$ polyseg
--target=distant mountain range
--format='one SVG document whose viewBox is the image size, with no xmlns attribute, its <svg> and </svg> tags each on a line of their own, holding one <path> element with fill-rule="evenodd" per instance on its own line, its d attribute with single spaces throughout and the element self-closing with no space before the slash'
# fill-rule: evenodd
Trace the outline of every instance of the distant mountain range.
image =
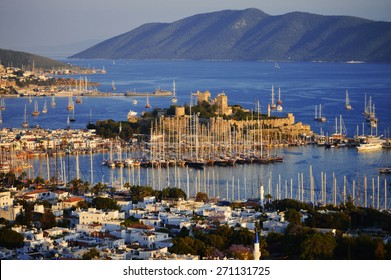
<svg viewBox="0 0 391 280">
<path fill-rule="evenodd" d="M 227 10 L 191 16 L 171 23 L 153 23 L 145 24 L 131 31 L 104 41 L 70 57 L 72 58 L 95 59 L 145 59 L 238 60 L 307 61 L 350 61 L 391 62 L 391 23 L 375 21 L 349 16 L 325 16 L 299 12 L 294 12 L 282 15 L 274 16 L 269 15 L 257 9 L 248 9 L 244 10 Z"/>
<path fill-rule="evenodd" d="M 61 67 L 67 65 L 60 62 L 52 59 L 37 55 L 29 53 L 11 50 L 4 49 L 0 49 L 0 63 L 5 66 L 11 66 L 15 67 L 22 68 L 22 66 L 31 68 L 34 62 L 34 67 L 48 69 Z"/>
</svg>

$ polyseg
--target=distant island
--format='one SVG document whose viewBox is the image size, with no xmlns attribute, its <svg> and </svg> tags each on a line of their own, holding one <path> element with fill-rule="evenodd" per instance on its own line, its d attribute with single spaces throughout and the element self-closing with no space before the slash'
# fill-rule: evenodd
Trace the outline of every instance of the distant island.
<svg viewBox="0 0 391 280">
<path fill-rule="evenodd" d="M 227 10 L 195 15 L 170 23 L 148 23 L 128 32 L 104 41 L 70 57 L 72 58 L 89 59 L 178 59 L 201 60 L 251 60 L 274 61 L 329 61 L 342 62 L 355 61 L 378 62 L 391 62 L 391 22 L 373 21 L 356 17 L 344 16 L 325 16 L 300 12 L 295 12 L 274 16 L 269 15 L 257 9 L 252 8 L 244 10 Z"/>
<path fill-rule="evenodd" d="M 27 67 L 33 67 L 47 69 L 64 67 L 68 65 L 67 64 L 45 57 L 29 53 L 11 50 L 4 49 L 0 49 L 0 64 L 7 66 L 20 68 Z"/>
</svg>

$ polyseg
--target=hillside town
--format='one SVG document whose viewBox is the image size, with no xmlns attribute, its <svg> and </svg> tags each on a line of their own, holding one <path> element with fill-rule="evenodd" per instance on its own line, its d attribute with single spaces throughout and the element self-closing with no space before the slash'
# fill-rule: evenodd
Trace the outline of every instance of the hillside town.
<svg viewBox="0 0 391 280">
<path fill-rule="evenodd" d="M 0 95 L 9 97 L 28 96 L 38 96 L 61 95 L 69 95 L 72 91 L 70 89 L 80 85 L 80 81 L 71 77 L 64 78 L 69 75 L 87 75 L 99 73 L 102 73 L 102 70 L 88 69 L 84 69 L 72 66 L 55 69 L 39 69 L 34 67 L 34 64 L 22 68 L 2 65 L 0 60 Z M 88 83 L 88 87 L 93 88 L 97 86 L 97 83 L 89 81 Z M 83 84 L 85 84 L 86 76 L 82 76 Z"/>
<path fill-rule="evenodd" d="M 318 252 L 303 254 L 289 253 L 290 257 L 329 258 L 335 257 L 333 253 L 346 240 L 357 240 L 357 246 L 373 246 L 373 252 L 366 252 L 376 258 L 389 258 L 391 237 L 389 229 L 390 225 L 390 214 L 373 209 L 369 212 L 354 206 L 352 202 L 336 207 L 321 207 L 314 209 L 312 205 L 288 200 L 272 201 L 270 196 L 262 197 L 264 187 L 260 185 L 260 193 L 258 199 L 248 199 L 244 201 L 225 201 L 214 198 L 208 198 L 207 194 L 199 193 L 194 197 L 188 198 L 180 189 L 168 188 L 159 193 L 147 187 L 125 185 L 126 191 L 113 191 L 100 183 L 90 186 L 81 180 L 73 179 L 65 186 L 56 186 L 41 179 L 27 180 L 24 173 L 17 177 L 10 173 L 1 173 L 0 212 L 1 227 L 0 231 L 2 246 L 0 251 L 1 259 L 109 259 L 113 260 L 150 259 L 227 259 L 232 258 L 253 259 L 255 245 L 251 246 L 259 233 L 261 237 L 259 254 L 261 258 L 278 258 L 288 253 L 281 248 L 275 248 L 275 242 L 285 236 L 298 237 L 304 234 L 298 232 L 305 230 L 305 239 L 316 237 L 321 239 L 310 245 L 315 246 L 319 241 L 325 247 Z M 226 244 L 215 243 L 211 248 L 195 243 L 193 249 L 185 249 L 187 242 L 194 242 L 203 236 L 205 241 L 221 231 L 234 240 L 226 240 Z M 361 253 L 350 257 L 357 258 L 372 256 Z"/>
</svg>

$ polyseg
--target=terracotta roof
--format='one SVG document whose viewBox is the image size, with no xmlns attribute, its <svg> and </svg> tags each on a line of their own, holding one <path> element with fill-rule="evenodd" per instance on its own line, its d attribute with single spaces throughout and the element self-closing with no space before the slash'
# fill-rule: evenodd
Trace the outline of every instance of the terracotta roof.
<svg viewBox="0 0 391 280">
<path fill-rule="evenodd" d="M 84 201 L 84 199 L 80 197 L 73 197 L 69 198 L 63 201 L 69 203 L 73 203 L 77 202 Z"/>
<path fill-rule="evenodd" d="M 61 190 L 55 190 L 52 192 L 59 194 L 67 193 L 65 191 Z"/>
<path fill-rule="evenodd" d="M 49 190 L 47 189 L 36 189 L 38 190 L 34 190 L 28 193 L 27 195 L 36 194 L 47 192 L 49 192 Z"/>
</svg>

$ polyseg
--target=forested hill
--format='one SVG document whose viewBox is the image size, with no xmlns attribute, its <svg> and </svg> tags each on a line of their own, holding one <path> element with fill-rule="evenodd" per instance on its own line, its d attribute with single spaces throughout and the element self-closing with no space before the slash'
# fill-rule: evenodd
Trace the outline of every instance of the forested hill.
<svg viewBox="0 0 391 280">
<path fill-rule="evenodd" d="M 36 68 L 42 68 L 47 69 L 60 67 L 65 66 L 65 64 L 52 59 L 37 55 L 29 53 L 10 50 L 0 49 L 0 61 L 2 65 L 6 66 L 10 66 L 22 68 L 22 66 L 31 68 L 33 63 Z"/>
<path fill-rule="evenodd" d="M 274 16 L 269 15 L 257 9 L 248 9 L 244 10 L 228 10 L 191 16 L 171 23 L 149 23 L 123 34 L 104 41 L 72 56 L 72 58 L 81 58 L 94 59 L 98 58 L 115 59 L 185 59 L 200 60 L 205 59 L 228 60 L 317 61 L 354 61 L 391 62 L 391 23 L 374 21 L 355 17 L 343 16 L 325 16 L 307 13 L 297 12 Z"/>
</svg>

